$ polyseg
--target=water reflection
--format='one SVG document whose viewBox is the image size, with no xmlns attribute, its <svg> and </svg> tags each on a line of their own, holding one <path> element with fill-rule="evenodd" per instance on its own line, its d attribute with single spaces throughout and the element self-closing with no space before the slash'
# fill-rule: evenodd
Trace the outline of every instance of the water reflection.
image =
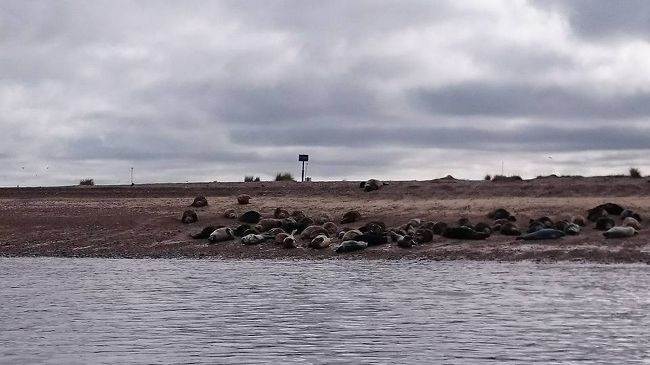
<svg viewBox="0 0 650 365">
<path fill-rule="evenodd" d="M 460 262 L 274 261 L 117 260 L 29 258 L 0 258 L 0 343 L 1 363 L 80 363 L 438 363 L 627 363 L 650 359 L 647 343 L 650 332 L 650 267 L 633 265 L 551 265 Z"/>
</svg>

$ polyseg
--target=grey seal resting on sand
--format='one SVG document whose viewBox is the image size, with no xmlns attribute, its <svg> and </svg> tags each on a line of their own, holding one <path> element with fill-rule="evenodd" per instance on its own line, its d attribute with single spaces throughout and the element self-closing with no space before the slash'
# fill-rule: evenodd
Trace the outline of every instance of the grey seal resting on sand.
<svg viewBox="0 0 650 365">
<path fill-rule="evenodd" d="M 565 233 L 562 231 L 550 228 L 546 228 L 515 238 L 518 240 L 540 240 L 557 239 L 565 236 Z"/>
<path fill-rule="evenodd" d="M 203 196 L 199 196 L 195 198 L 193 202 L 190 206 L 195 207 L 204 207 L 208 206 L 208 202 L 206 198 Z"/>
<path fill-rule="evenodd" d="M 474 240 L 483 240 L 490 236 L 488 233 L 482 232 L 477 232 L 473 229 L 469 227 L 465 226 L 459 226 L 457 227 L 449 227 L 443 232 L 443 236 L 447 238 L 461 239 Z"/>
<path fill-rule="evenodd" d="M 363 241 L 347 240 L 348 241 L 344 241 L 335 249 L 336 253 L 344 253 L 362 250 L 368 247 L 368 243 Z"/>
</svg>

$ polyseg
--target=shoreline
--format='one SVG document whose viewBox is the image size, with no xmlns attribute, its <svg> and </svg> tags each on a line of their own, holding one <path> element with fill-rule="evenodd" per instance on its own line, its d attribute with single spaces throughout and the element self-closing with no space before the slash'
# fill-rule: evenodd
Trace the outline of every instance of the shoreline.
<svg viewBox="0 0 650 365">
<path fill-rule="evenodd" d="M 413 218 L 435 221 L 455 222 L 459 217 L 468 217 L 473 223 L 487 221 L 486 213 L 497 207 L 505 207 L 513 212 L 524 230 L 529 218 L 548 216 L 558 219 L 574 214 L 582 214 L 595 205 L 611 201 L 633 209 L 645 217 L 650 216 L 650 186 L 645 179 L 610 177 L 582 178 L 573 177 L 537 179 L 511 182 L 467 181 L 442 179 L 429 181 L 407 181 L 393 182 L 377 191 L 363 192 L 354 181 L 298 183 L 291 182 L 168 184 L 153 190 L 149 186 L 113 187 L 1 188 L 0 196 L 0 257 L 40 257 L 151 258 L 309 260 L 348 259 L 354 260 L 503 261 L 614 263 L 650 263 L 650 232 L 644 219 L 639 235 L 626 239 L 605 239 L 600 231 L 586 226 L 580 235 L 536 243 L 517 241 L 513 237 L 494 234 L 484 241 L 456 240 L 435 236 L 432 241 L 405 250 L 392 243 L 371 247 L 359 252 L 336 254 L 333 249 L 340 241 L 335 239 L 331 247 L 321 250 L 299 248 L 288 250 L 269 242 L 247 247 L 235 241 L 208 245 L 206 240 L 193 240 L 189 236 L 209 224 L 231 226 L 240 223 L 223 217 L 225 209 L 235 209 L 238 214 L 248 210 L 258 210 L 264 218 L 271 217 L 275 208 L 282 207 L 290 211 L 299 209 L 310 215 L 326 213 L 337 223 L 343 212 L 355 208 L 363 217 L 351 227 L 355 228 L 373 220 L 382 220 L 389 226 L 398 226 Z M 199 216 L 199 223 L 181 224 L 180 215 L 198 194 L 206 196 L 210 205 L 204 208 L 193 208 Z M 252 196 L 251 204 L 238 206 L 236 198 L 239 193 Z"/>
</svg>

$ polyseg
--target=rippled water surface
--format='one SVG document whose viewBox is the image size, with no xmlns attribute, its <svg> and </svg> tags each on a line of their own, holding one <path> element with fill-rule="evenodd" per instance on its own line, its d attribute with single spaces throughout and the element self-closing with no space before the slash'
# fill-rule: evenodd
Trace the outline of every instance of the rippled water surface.
<svg viewBox="0 0 650 365">
<path fill-rule="evenodd" d="M 475 364 L 494 363 L 601 363 L 605 364 L 650 363 L 650 266 L 612 265 L 450 262 L 286 261 L 124 260 L 31 258 L 0 258 L 0 364 L 174 363 L 450 363 Z"/>
</svg>

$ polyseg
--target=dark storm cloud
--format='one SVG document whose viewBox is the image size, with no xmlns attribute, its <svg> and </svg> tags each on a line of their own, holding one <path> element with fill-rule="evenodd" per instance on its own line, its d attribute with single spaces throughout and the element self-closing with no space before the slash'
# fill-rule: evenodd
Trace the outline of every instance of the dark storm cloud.
<svg viewBox="0 0 650 365">
<path fill-rule="evenodd" d="M 440 114 L 471 116 L 526 117 L 559 118 L 611 119 L 629 119 L 650 116 L 650 92 L 640 91 L 632 95 L 624 95 L 602 96 L 594 92 L 575 90 L 553 86 L 520 85 L 479 82 L 470 82 L 447 86 L 437 89 L 415 91 L 412 96 L 414 103 L 432 113 Z"/>
<path fill-rule="evenodd" d="M 589 38 L 614 37 L 618 38 L 637 37 L 650 39 L 650 2 L 643 0 L 618 0 L 614 1 L 608 0 L 534 0 L 532 3 L 545 9 L 550 9 L 561 12 L 568 18 L 571 26 L 579 35 Z"/>
</svg>

